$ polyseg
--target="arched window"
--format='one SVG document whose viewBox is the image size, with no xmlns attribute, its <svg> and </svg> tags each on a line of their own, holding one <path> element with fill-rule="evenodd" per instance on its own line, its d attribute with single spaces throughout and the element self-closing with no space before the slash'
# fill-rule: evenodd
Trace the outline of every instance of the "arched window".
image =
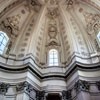
<svg viewBox="0 0 100 100">
<path fill-rule="evenodd" d="M 96 39 L 100 49 L 100 31 L 97 35 L 97 38 Z"/>
<path fill-rule="evenodd" d="M 97 38 L 100 44 L 100 31 L 97 35 Z"/>
<path fill-rule="evenodd" d="M 7 34 L 1 31 L 0 32 L 0 54 L 4 54 L 3 53 L 7 44 L 9 40 L 8 36 L 6 35 Z"/>
<path fill-rule="evenodd" d="M 55 49 L 51 49 L 49 52 L 49 66 L 58 66 L 58 51 Z"/>
</svg>

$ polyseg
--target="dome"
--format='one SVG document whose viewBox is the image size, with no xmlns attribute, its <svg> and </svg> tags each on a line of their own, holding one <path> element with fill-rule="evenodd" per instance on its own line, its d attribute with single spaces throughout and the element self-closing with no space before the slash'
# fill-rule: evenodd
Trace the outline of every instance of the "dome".
<svg viewBox="0 0 100 100">
<path fill-rule="evenodd" d="M 92 93 L 97 94 L 100 90 L 99 85 L 100 87 L 100 83 L 98 80 L 100 76 L 100 68 L 99 70 L 100 62 L 100 0 L 7 0 L 0 0 L 0 67 L 1 65 L 0 72 L 0 81 L 1 79 L 0 88 L 0 92 L 2 95 L 7 95 L 10 99 L 9 95 L 12 95 L 13 100 L 33 100 L 37 99 L 42 100 L 46 99 L 49 100 L 50 98 L 53 99 L 53 96 L 57 99 L 63 100 L 61 99 L 68 100 L 75 100 L 72 98 L 76 98 L 76 100 L 81 100 L 79 92 L 87 96 L 88 95 L 83 93 L 89 92 L 89 98 L 98 98 L 94 100 L 99 100 L 100 96 L 99 94 L 96 96 L 92 95 Z M 21 94 L 22 93 L 28 94 L 22 99 L 17 99 L 22 97 L 17 94 Z M 10 100 L 5 97 L 6 98 L 2 100 Z M 18 96 L 15 97 L 14 94 Z M 85 98 L 84 100 L 89 100 Z M 91 84 L 93 83 L 94 87 Z"/>
</svg>

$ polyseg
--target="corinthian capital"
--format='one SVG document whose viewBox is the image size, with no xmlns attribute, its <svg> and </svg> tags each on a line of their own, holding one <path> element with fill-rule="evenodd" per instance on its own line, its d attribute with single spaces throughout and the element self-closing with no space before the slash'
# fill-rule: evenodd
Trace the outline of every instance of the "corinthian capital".
<svg viewBox="0 0 100 100">
<path fill-rule="evenodd" d="M 89 91 L 90 86 L 88 82 L 87 81 L 79 80 L 79 81 L 75 83 L 74 87 L 76 91 L 76 92 L 83 91 Z"/>
<path fill-rule="evenodd" d="M 7 93 L 8 89 L 10 85 L 5 83 L 0 83 L 0 94 L 4 94 Z"/>
</svg>

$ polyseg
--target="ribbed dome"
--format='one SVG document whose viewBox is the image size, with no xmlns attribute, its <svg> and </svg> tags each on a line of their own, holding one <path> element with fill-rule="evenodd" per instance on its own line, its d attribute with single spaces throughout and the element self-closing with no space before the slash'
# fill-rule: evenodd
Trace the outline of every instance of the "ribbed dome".
<svg viewBox="0 0 100 100">
<path fill-rule="evenodd" d="M 100 0 L 0 0 L 0 100 L 47 100 L 55 98 L 61 100 L 100 100 L 100 80 L 99 82 L 100 76 Z"/>
<path fill-rule="evenodd" d="M 86 58 L 92 57 L 90 56 L 94 54 L 99 50 L 98 44 L 96 40 L 96 36 L 98 33 L 100 29 L 99 24 L 100 26 L 100 22 L 99 8 L 97 9 L 95 8 L 99 5 L 94 6 L 96 5 L 90 7 L 88 1 L 87 2 L 83 0 L 69 0 L 65 1 L 55 0 L 42 1 L 28 0 L 22 1 L 24 0 L 19 0 L 15 2 L 9 2 L 9 4 L 8 8 L 3 10 L 1 13 L 0 18 L 1 16 L 0 22 L 0 26 L 1 30 L 8 34 L 9 38 L 10 38 L 10 42 L 12 45 L 10 44 L 8 46 L 10 45 L 10 50 L 6 53 L 13 55 L 15 55 L 15 58 L 22 58 L 27 56 L 28 55 L 32 55 L 37 63 L 42 67 L 45 67 L 49 65 L 49 56 L 49 50 L 54 49 L 58 50 L 58 54 L 59 66 L 65 66 L 70 64 L 73 57 L 78 57 L 79 61 L 79 62 L 83 62 L 81 58 L 84 60 L 84 56 Z M 88 62 L 86 63 L 90 63 L 92 61 Z M 91 4 L 92 6 L 92 2 L 90 2 Z M 96 46 L 94 45 L 96 42 Z"/>
</svg>

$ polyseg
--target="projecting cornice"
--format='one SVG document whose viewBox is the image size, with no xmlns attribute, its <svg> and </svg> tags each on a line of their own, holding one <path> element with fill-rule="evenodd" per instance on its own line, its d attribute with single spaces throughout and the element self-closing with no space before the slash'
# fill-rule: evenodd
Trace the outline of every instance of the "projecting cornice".
<svg viewBox="0 0 100 100">
<path fill-rule="evenodd" d="M 22 65 L 11 65 L 0 63 L 0 70 L 5 72 L 12 73 L 19 73 L 28 72 L 28 71 L 32 73 L 33 75 L 37 76 L 37 78 L 44 80 L 54 78 L 54 77 L 57 78 L 64 79 L 68 78 L 74 73 L 77 71 L 93 72 L 96 71 L 100 70 L 100 64 L 99 62 L 94 64 L 84 64 L 80 63 L 77 61 L 74 62 L 69 65 L 68 67 L 64 68 L 59 66 L 57 67 L 55 66 L 53 67 L 39 68 L 38 65 L 35 64 L 35 61 L 33 65 L 32 61 L 30 62 L 25 63 L 27 64 L 23 63 Z M 24 60 L 15 60 L 16 62 L 20 62 Z M 12 59 L 9 59 L 9 63 L 11 60 Z M 29 57 L 28 59 L 30 59 Z M 4 58 L 3 59 L 4 61 Z"/>
</svg>

